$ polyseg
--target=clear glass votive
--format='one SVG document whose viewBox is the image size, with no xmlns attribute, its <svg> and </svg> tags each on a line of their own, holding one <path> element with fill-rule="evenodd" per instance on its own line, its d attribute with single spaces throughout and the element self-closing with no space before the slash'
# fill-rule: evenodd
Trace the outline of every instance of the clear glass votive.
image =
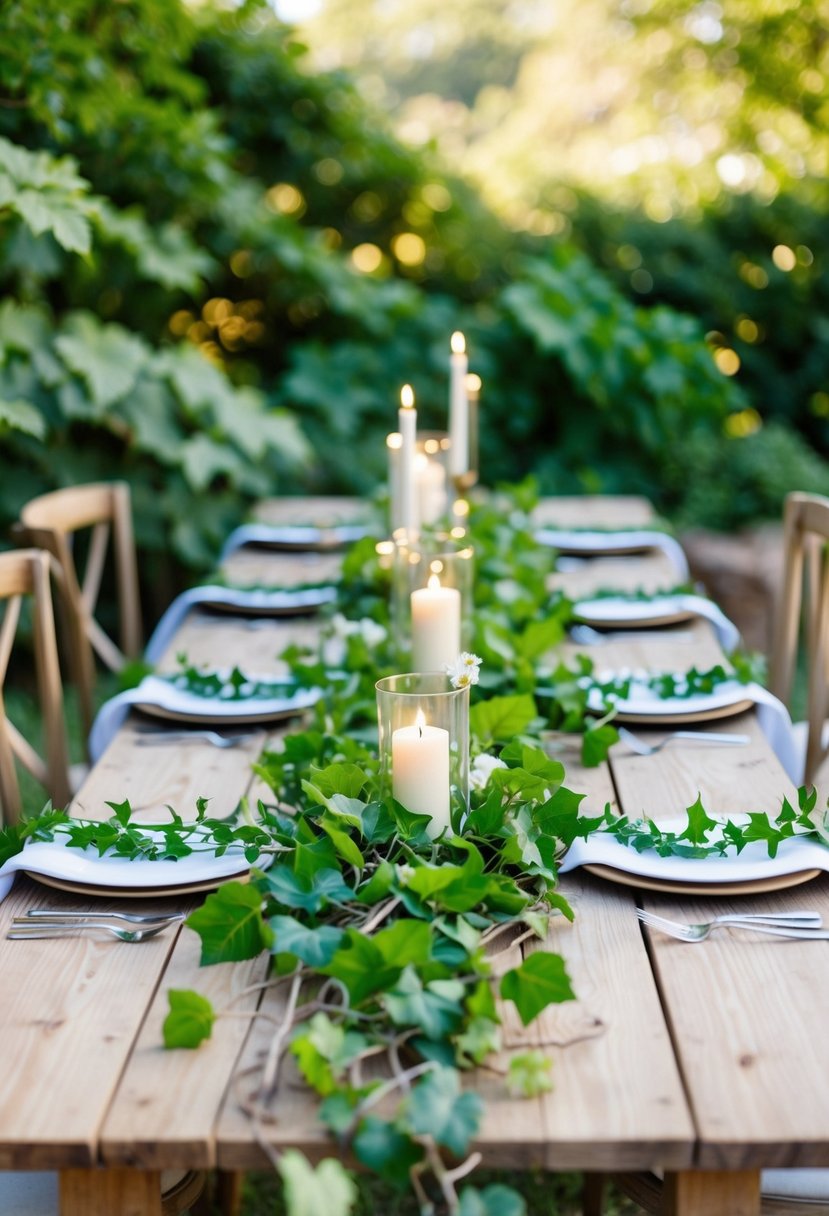
<svg viewBox="0 0 829 1216">
<path fill-rule="evenodd" d="M 392 577 L 392 624 L 396 649 L 401 663 L 417 671 L 444 671 L 447 664 L 454 663 L 461 652 L 471 647 L 474 570 L 474 550 L 464 535 L 454 537 L 447 533 L 424 534 L 416 539 L 398 538 L 395 546 Z"/>
<path fill-rule="evenodd" d="M 449 463 L 450 439 L 445 432 L 427 431 L 417 434 L 415 454 L 415 480 L 419 522 L 421 527 L 433 526 L 448 516 L 452 499 Z"/>
<path fill-rule="evenodd" d="M 376 683 L 381 779 L 385 789 L 410 812 L 430 816 L 429 836 L 434 839 L 454 823 L 459 828 L 468 810 L 469 786 L 469 687 L 454 688 L 448 676 L 438 673 L 407 673 L 384 678 Z"/>
</svg>

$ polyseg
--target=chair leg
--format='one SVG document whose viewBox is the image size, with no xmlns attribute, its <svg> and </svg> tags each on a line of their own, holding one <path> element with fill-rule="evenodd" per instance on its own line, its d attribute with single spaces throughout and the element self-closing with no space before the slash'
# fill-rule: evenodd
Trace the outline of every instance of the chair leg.
<svg viewBox="0 0 829 1216">
<path fill-rule="evenodd" d="M 583 1216 L 603 1216 L 604 1203 L 607 1175 L 600 1173 L 586 1173 L 583 1178 L 582 1199 L 582 1210 Z"/>
<path fill-rule="evenodd" d="M 242 1203 L 242 1196 L 244 1173 L 240 1171 L 217 1170 L 215 1177 L 215 1203 L 222 1216 L 240 1216 Z"/>
</svg>

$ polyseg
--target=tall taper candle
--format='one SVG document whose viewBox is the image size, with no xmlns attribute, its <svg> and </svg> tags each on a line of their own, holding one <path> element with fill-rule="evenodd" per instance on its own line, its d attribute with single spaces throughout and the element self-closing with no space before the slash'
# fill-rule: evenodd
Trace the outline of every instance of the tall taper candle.
<svg viewBox="0 0 829 1216">
<path fill-rule="evenodd" d="M 401 406 L 398 413 L 399 431 L 401 437 L 400 454 L 400 505 L 401 515 L 400 526 L 410 538 L 418 536 L 419 526 L 416 478 L 415 470 L 417 414 L 414 405 L 414 395 L 412 387 L 406 383 L 401 390 Z"/>
<path fill-rule="evenodd" d="M 449 455 L 451 477 L 461 477 L 468 469 L 469 442 L 468 425 L 468 407 L 466 381 L 468 369 L 468 360 L 464 335 L 456 331 L 451 338 L 449 432 L 451 444 Z"/>
</svg>

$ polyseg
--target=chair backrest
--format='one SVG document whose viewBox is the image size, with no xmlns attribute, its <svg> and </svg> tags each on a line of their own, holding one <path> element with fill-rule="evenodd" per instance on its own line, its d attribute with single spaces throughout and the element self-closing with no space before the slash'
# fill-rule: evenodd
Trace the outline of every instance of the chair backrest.
<svg viewBox="0 0 829 1216">
<path fill-rule="evenodd" d="M 46 549 L 55 559 L 63 599 L 68 610 L 69 669 L 78 690 L 86 733 L 91 728 L 94 707 L 95 653 L 113 672 L 121 669 L 128 658 L 137 658 L 141 653 L 142 633 L 137 568 L 129 488 L 126 483 L 116 482 L 70 487 L 37 497 L 23 506 L 16 534 L 23 542 Z M 119 645 L 104 631 L 95 615 L 110 539 L 112 544 L 119 617 Z M 75 533 L 90 530 L 84 571 L 79 571 L 76 561 Z"/>
<path fill-rule="evenodd" d="M 780 611 L 777 623 L 771 670 L 771 691 L 789 705 L 796 666 L 801 632 L 804 636 L 807 665 L 807 723 L 808 729 L 804 781 L 812 781 L 827 751 L 823 744 L 824 723 L 829 705 L 829 529 L 829 498 L 798 492 L 787 495 L 784 511 L 784 571 Z"/>
<path fill-rule="evenodd" d="M 50 582 L 51 557 L 40 549 L 0 552 L 0 601 L 5 601 L 5 610 L 0 628 L 0 821 L 15 822 L 19 819 L 22 807 L 16 759 L 38 779 L 56 806 L 64 807 L 70 799 L 70 787 L 61 680 L 59 668 Z M 32 606 L 32 636 L 39 705 L 43 726 L 44 760 L 7 717 L 3 691 L 24 598 L 29 598 Z"/>
</svg>

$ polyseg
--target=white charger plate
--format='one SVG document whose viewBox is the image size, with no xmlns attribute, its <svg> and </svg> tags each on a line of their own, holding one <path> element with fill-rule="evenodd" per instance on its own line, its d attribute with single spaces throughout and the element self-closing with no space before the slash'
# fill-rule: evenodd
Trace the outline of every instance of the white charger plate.
<svg viewBox="0 0 829 1216">
<path fill-rule="evenodd" d="M 169 719 L 197 722 L 229 722 L 250 723 L 272 721 L 292 716 L 315 704 L 320 694 L 318 689 L 298 689 L 291 695 L 271 697 L 252 697 L 236 699 L 217 697 L 205 697 L 155 676 L 148 676 L 138 685 L 133 703 L 136 709 L 148 714 Z"/>
<path fill-rule="evenodd" d="M 681 698 L 661 698 L 645 684 L 638 683 L 633 676 L 629 694 L 626 698 L 608 698 L 617 708 L 616 720 L 625 722 L 660 725 L 664 724 L 698 722 L 736 715 L 750 708 L 754 703 L 752 698 L 746 696 L 746 686 L 735 680 L 722 684 L 711 694 L 697 694 Z M 595 713 L 604 713 L 604 702 L 601 692 L 593 689 L 588 698 L 588 709 Z M 600 681 L 610 679 L 615 673 L 603 673 L 595 677 Z"/>
<path fill-rule="evenodd" d="M 693 618 L 694 614 L 691 610 L 679 608 L 675 596 L 663 596 L 645 600 L 636 600 L 621 596 L 609 596 L 590 599 L 586 598 L 575 602 L 573 609 L 574 615 L 579 621 L 594 627 L 622 629 L 644 625 L 660 626 L 683 622 Z"/>
</svg>

